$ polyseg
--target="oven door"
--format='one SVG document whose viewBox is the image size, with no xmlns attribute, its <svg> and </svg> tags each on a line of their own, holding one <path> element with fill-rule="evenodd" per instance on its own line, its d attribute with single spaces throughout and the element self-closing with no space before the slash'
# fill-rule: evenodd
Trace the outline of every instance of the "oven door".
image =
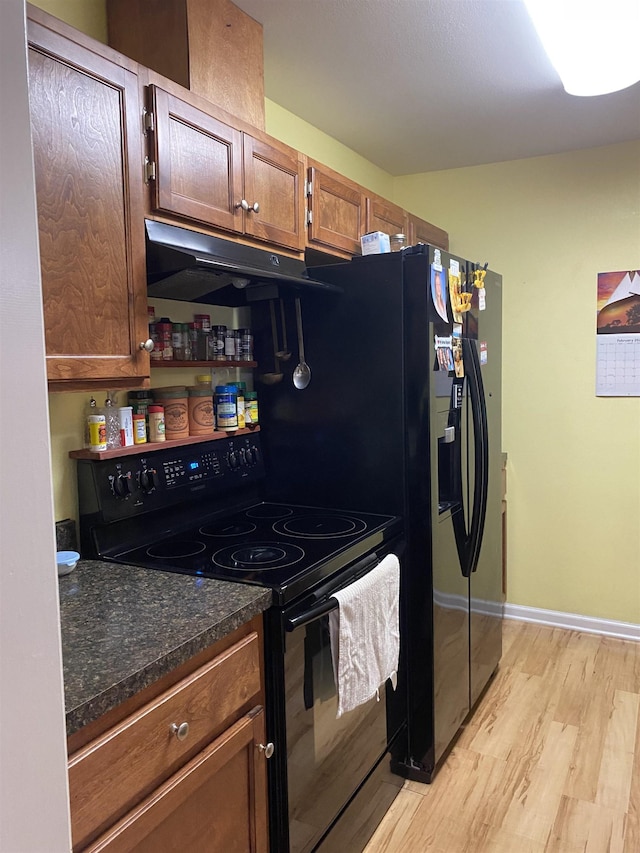
<svg viewBox="0 0 640 853">
<path fill-rule="evenodd" d="M 332 593 L 366 574 L 388 553 L 394 552 L 400 557 L 401 548 L 392 544 L 360 560 L 322 588 L 281 612 L 281 636 L 284 641 L 282 707 L 286 753 L 285 784 L 278 798 L 281 804 L 288 801 L 288 824 L 289 848 L 281 837 L 275 849 L 299 853 L 312 851 L 386 752 L 388 743 L 395 733 L 395 721 L 399 716 L 395 709 L 400 697 L 388 682 L 378 691 L 381 695 L 336 719 L 337 699 L 331 655 L 328 611 L 338 604 L 330 600 Z"/>
</svg>

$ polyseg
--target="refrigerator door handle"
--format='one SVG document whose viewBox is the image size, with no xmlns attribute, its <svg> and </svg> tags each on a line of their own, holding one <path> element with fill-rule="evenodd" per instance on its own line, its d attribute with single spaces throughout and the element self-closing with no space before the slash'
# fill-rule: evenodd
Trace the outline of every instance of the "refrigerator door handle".
<svg viewBox="0 0 640 853">
<path fill-rule="evenodd" d="M 473 340 L 463 338 L 463 359 L 468 368 L 466 372 L 468 379 L 474 434 L 474 466 L 475 470 L 472 513 L 469 534 L 469 574 L 476 571 L 483 537 L 486 514 L 488 490 L 488 426 L 484 391 L 477 348 Z"/>
</svg>

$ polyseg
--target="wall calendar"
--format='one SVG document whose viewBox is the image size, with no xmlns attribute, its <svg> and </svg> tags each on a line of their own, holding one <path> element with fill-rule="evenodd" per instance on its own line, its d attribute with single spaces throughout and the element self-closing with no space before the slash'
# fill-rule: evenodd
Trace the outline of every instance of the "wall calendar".
<svg viewBox="0 0 640 853">
<path fill-rule="evenodd" d="M 640 270 L 598 273 L 596 339 L 596 396 L 640 396 Z"/>
</svg>

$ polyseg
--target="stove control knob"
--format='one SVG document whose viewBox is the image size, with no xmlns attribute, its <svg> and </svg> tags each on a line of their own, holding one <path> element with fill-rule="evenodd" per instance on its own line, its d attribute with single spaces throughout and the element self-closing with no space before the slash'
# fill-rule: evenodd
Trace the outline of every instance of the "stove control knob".
<svg viewBox="0 0 640 853">
<path fill-rule="evenodd" d="M 121 474 L 114 478 L 113 483 L 113 489 L 116 497 L 125 497 L 132 493 L 133 489 L 132 486 L 130 473 L 125 474 Z"/>
<path fill-rule="evenodd" d="M 156 470 L 152 468 L 144 468 L 139 474 L 139 485 L 143 492 L 149 493 L 155 489 L 158 483 Z"/>
<path fill-rule="evenodd" d="M 250 448 L 252 456 L 253 464 L 259 463 L 260 459 L 260 452 L 257 446 L 256 447 L 255 445 Z"/>
<path fill-rule="evenodd" d="M 238 451 L 239 460 L 239 464 L 241 467 L 246 465 L 247 464 L 247 460 L 245 450 L 246 449 L 242 448 Z"/>
<path fill-rule="evenodd" d="M 230 468 L 234 471 L 239 465 L 239 461 L 238 456 L 235 451 L 230 451 L 227 457 L 227 461 Z"/>
<path fill-rule="evenodd" d="M 256 460 L 255 452 L 255 448 L 247 447 L 245 450 L 245 458 L 246 464 L 251 466 L 255 464 Z"/>
</svg>

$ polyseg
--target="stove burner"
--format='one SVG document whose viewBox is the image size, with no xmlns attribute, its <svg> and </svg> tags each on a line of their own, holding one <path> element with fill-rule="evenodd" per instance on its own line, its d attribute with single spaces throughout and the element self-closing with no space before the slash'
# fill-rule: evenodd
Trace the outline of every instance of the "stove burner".
<svg viewBox="0 0 640 853">
<path fill-rule="evenodd" d="M 248 509 L 246 513 L 247 517 L 262 519 L 280 519 L 292 515 L 293 511 L 292 509 L 288 507 L 265 504 Z"/>
<path fill-rule="evenodd" d="M 150 546 L 147 550 L 147 554 L 151 557 L 159 559 L 171 559 L 191 557 L 204 551 L 206 546 L 202 542 L 183 540 L 175 540 Z"/>
<path fill-rule="evenodd" d="M 284 568 L 300 562 L 304 556 L 304 551 L 296 545 L 277 542 L 269 542 L 241 545 L 231 545 L 216 552 L 211 559 L 214 564 L 222 568 L 248 572 L 265 571 Z"/>
<path fill-rule="evenodd" d="M 356 519 L 348 516 L 315 514 L 307 516 L 296 516 L 290 519 L 276 522 L 273 526 L 275 532 L 295 537 L 311 539 L 328 539 L 359 534 L 367 529 L 366 523 L 360 519 Z"/>
<path fill-rule="evenodd" d="M 244 521 L 240 520 L 234 522 L 222 520 L 217 523 L 205 525 L 199 528 L 199 532 L 204 535 L 215 537 L 234 537 L 247 535 L 256 530 L 256 525 L 249 521 Z"/>
</svg>

